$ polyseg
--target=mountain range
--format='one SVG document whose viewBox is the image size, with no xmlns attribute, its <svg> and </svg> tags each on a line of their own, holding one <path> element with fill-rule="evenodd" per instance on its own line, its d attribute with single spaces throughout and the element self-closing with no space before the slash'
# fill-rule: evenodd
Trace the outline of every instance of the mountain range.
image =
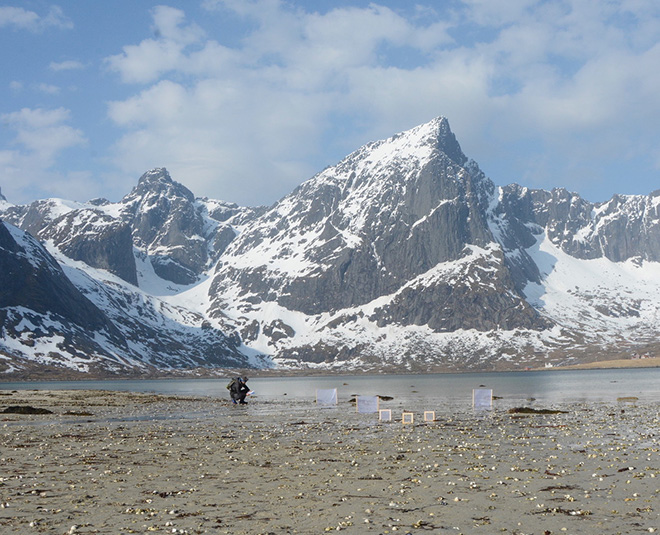
<svg viewBox="0 0 660 535">
<path fill-rule="evenodd" d="M 206 373 L 249 368 L 318 371 L 444 371 L 525 369 L 657 352 L 660 314 L 660 190 L 643 197 L 617 195 L 605 203 L 592 203 L 564 189 L 545 190 L 496 185 L 463 152 L 446 119 L 441 117 L 387 139 L 370 143 L 312 177 L 271 207 L 242 207 L 227 202 L 197 197 L 162 168 L 149 170 L 119 203 L 97 198 L 86 203 L 47 198 L 27 205 L 12 205 L 0 194 L 0 371 L 5 377 L 140 376 L 173 373 Z"/>
</svg>

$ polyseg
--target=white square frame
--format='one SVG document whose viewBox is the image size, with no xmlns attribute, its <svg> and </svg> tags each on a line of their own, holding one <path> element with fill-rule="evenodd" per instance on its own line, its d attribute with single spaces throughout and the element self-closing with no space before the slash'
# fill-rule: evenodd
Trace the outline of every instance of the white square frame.
<svg viewBox="0 0 660 535">
<path fill-rule="evenodd" d="M 379 396 L 356 396 L 356 412 L 361 413 L 377 413 L 379 410 Z"/>
<path fill-rule="evenodd" d="M 492 409 L 493 393 L 492 389 L 478 388 L 473 390 L 472 398 L 473 402 L 473 408 L 478 409 Z"/>
<path fill-rule="evenodd" d="M 316 401 L 317 405 L 322 406 L 330 406 L 337 405 L 338 403 L 337 389 L 336 388 L 332 389 L 316 389 Z"/>
</svg>

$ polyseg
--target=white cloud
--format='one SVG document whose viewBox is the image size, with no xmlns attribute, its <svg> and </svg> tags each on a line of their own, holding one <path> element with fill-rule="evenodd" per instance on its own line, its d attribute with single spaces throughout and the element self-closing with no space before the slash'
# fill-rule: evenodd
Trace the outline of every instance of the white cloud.
<svg viewBox="0 0 660 535">
<path fill-rule="evenodd" d="M 0 151 L 0 175 L 2 179 L 3 194 L 11 202 L 24 202 L 35 198 L 54 197 L 83 200 L 99 195 L 99 185 L 88 171 L 70 171 L 62 172 L 55 169 L 56 160 L 65 150 L 86 145 L 87 141 L 81 131 L 69 126 L 70 112 L 63 108 L 50 110 L 25 108 L 17 112 L 9 113 L 0 116 L 0 121 L 15 132 L 14 149 Z"/>
<path fill-rule="evenodd" d="M 203 31 L 197 24 L 190 24 L 183 26 L 185 19 L 185 13 L 181 10 L 165 6 L 157 6 L 152 10 L 153 22 L 154 20 L 153 29 L 158 38 L 174 42 L 184 46 L 196 43 L 205 36 Z"/>
<path fill-rule="evenodd" d="M 42 31 L 51 27 L 62 29 L 69 29 L 73 28 L 73 23 L 64 14 L 61 8 L 57 6 L 51 6 L 48 13 L 43 17 L 34 12 L 19 7 L 5 6 L 0 6 L 0 27 L 11 27 L 36 32 Z"/>
<path fill-rule="evenodd" d="M 149 167 L 164 165 L 197 193 L 245 203 L 272 202 L 327 163 L 320 154 L 341 156 L 364 142 L 394 133 L 442 114 L 447 116 L 467 154 L 483 163 L 505 158 L 518 161 L 520 173 L 499 178 L 505 182 L 541 176 L 539 162 L 551 162 L 557 185 L 582 179 L 576 169 L 588 154 L 593 166 L 615 157 L 614 145 L 629 157 L 643 149 L 654 155 L 660 152 L 658 91 L 660 87 L 659 63 L 660 9 L 654 0 L 591 2 L 580 0 L 466 0 L 451 12 L 439 13 L 427 8 L 393 9 L 375 4 L 313 12 L 276 0 L 207 0 L 204 5 L 218 14 L 230 12 L 245 21 L 247 30 L 231 47 L 207 35 L 180 10 L 160 6 L 152 12 L 155 37 L 124 47 L 122 53 L 106 59 L 108 65 L 124 82 L 145 84 L 136 95 L 108 104 L 109 117 L 126 132 L 115 146 L 119 168 L 137 176 Z M 530 152 L 502 156 L 522 145 L 535 145 Z"/>
<path fill-rule="evenodd" d="M 56 72 L 62 71 L 79 70 L 86 68 L 83 63 L 79 61 L 75 60 L 67 60 L 60 62 L 51 62 L 49 65 L 49 69 Z"/>
<path fill-rule="evenodd" d="M 3 178 L 3 186 L 6 198 L 22 200 L 29 198 L 37 192 L 63 192 L 75 193 L 68 198 L 81 195 L 89 186 L 74 190 L 68 189 L 72 177 L 81 175 L 76 173 L 59 173 L 51 169 L 57 158 L 64 150 L 86 144 L 86 139 L 80 131 L 66 124 L 70 117 L 70 112 L 63 108 L 51 110 L 25 108 L 20 111 L 1 115 L 0 121 L 15 132 L 14 145 L 16 149 L 0 151 L 0 174 Z M 83 173 L 87 178 L 89 173 Z"/>
<path fill-rule="evenodd" d="M 9 202 L 17 204 L 29 203 L 35 199 L 40 199 L 54 197 L 73 200 L 85 201 L 98 196 L 101 191 L 110 191 L 112 184 L 106 184 L 105 189 L 89 171 L 71 171 L 63 173 L 55 170 L 43 167 L 42 163 L 26 154 L 10 150 L 0 151 L 0 170 L 2 174 L 2 193 Z"/>
<path fill-rule="evenodd" d="M 169 81 L 162 81 L 130 99 L 109 104 L 109 116 L 119 125 L 131 128 L 117 145 L 117 159 L 122 170 L 135 176 L 149 168 L 165 164 L 173 175 L 197 193 L 236 201 L 237 191 L 242 191 L 246 202 L 250 195 L 259 202 L 271 202 L 281 195 L 284 180 L 286 189 L 291 189 L 316 170 L 299 160 L 300 152 L 308 153 L 317 135 L 317 115 L 304 99 L 290 99 L 288 94 L 275 95 L 272 89 L 250 88 L 249 80 L 205 80 L 191 88 Z"/>
<path fill-rule="evenodd" d="M 40 92 L 53 95 L 57 94 L 60 92 L 60 88 L 57 86 L 51 84 L 41 83 L 37 85 L 37 88 Z"/>
<path fill-rule="evenodd" d="M 130 45 L 123 47 L 123 53 L 109 57 L 106 61 L 110 69 L 119 73 L 123 81 L 129 83 L 148 83 L 157 80 L 161 75 L 174 70 L 186 70 L 186 57 L 184 53 L 189 46 L 200 42 L 204 35 L 202 30 L 195 24 L 184 25 L 185 15 L 183 11 L 165 6 L 158 6 L 151 11 L 154 22 L 153 32 L 157 39 L 148 39 L 143 41 L 138 45 Z"/>
<path fill-rule="evenodd" d="M 0 27 L 9 26 L 14 26 L 18 28 L 33 28 L 38 24 L 39 16 L 35 13 L 21 8 L 6 6 L 2 6 L 0 9 Z"/>
<path fill-rule="evenodd" d="M 165 165 L 191 187 L 193 181 L 199 185 L 198 192 L 241 202 L 272 202 L 320 169 L 311 160 L 320 153 L 325 124 L 334 108 L 352 112 L 345 104 L 363 95 L 364 100 L 354 104 L 360 107 L 369 106 L 372 97 L 349 86 L 360 76 L 364 66 L 378 67 L 381 62 L 380 46 L 413 46 L 428 51 L 434 44 L 450 41 L 442 26 L 434 25 L 416 26 L 389 9 L 380 7 L 337 9 L 324 15 L 287 10 L 278 2 L 239 3 L 232 5 L 239 14 L 256 18 L 260 28 L 246 37 L 241 48 L 230 49 L 213 40 L 201 40 L 201 34 L 176 10 L 167 11 L 155 24 L 162 29 L 158 39 L 146 39 L 137 45 L 124 47 L 124 53 L 108 58 L 109 66 L 127 82 L 154 83 L 127 100 L 109 103 L 109 118 L 128 131 L 118 143 L 116 160 L 124 171 L 136 174 L 145 171 L 145 161 L 151 166 Z M 169 80 L 169 72 L 196 77 L 186 82 Z"/>
</svg>

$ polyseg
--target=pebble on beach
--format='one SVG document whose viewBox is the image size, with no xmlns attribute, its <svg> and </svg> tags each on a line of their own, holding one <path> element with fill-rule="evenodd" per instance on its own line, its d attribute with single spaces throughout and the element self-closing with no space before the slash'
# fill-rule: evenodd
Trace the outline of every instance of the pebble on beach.
<svg viewBox="0 0 660 535">
<path fill-rule="evenodd" d="M 404 426 L 400 422 L 378 422 L 378 415 L 357 413 L 346 407 L 317 409 L 312 402 L 290 400 L 251 402 L 248 408 L 235 408 L 227 400 L 115 392 L 79 391 L 16 391 L 4 401 L 6 405 L 40 407 L 53 413 L 3 413 L 0 437 L 0 533 L 147 533 L 313 534 L 334 531 L 353 533 L 417 533 L 428 531 L 459 533 L 654 533 L 658 528 L 659 497 L 658 404 L 632 403 L 622 412 L 616 402 L 551 407 L 551 411 L 511 412 L 504 408 L 475 412 L 468 406 L 436 421 Z"/>
</svg>

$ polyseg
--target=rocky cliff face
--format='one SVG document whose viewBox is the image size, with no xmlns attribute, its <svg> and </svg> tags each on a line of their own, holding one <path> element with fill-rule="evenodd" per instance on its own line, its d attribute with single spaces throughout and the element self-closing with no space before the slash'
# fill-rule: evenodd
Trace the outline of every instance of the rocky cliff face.
<svg viewBox="0 0 660 535">
<path fill-rule="evenodd" d="M 137 274 L 130 226 L 125 223 L 110 216 L 99 210 L 91 209 L 80 209 L 64 214 L 41 230 L 38 234 L 41 240 L 51 240 L 69 258 L 83 262 L 92 267 L 106 270 L 116 275 L 129 283 L 137 284 Z"/>
<path fill-rule="evenodd" d="M 180 284 L 190 284 L 196 281 L 198 275 L 204 268 L 208 260 L 207 242 L 204 238 L 204 221 L 195 208 L 193 194 L 185 187 L 173 181 L 165 169 L 156 169 L 142 175 L 136 188 L 122 200 L 122 219 L 129 221 L 133 231 L 133 239 L 138 249 L 145 251 L 157 275 L 164 279 Z"/>
<path fill-rule="evenodd" d="M 35 202 L 28 206 L 10 206 L 4 212 L 3 217 L 9 222 L 19 227 L 44 242 L 51 242 L 71 259 L 81 261 L 92 267 L 104 269 L 133 284 L 137 284 L 137 277 L 131 229 L 125 222 L 106 213 L 103 208 L 109 204 L 107 201 L 97 200 L 85 205 L 53 199 Z"/>
<path fill-rule="evenodd" d="M 660 330 L 655 320 L 660 312 L 660 191 L 646 196 L 616 196 L 607 203 L 593 204 L 566 190 L 533 190 L 513 184 L 498 188 L 462 151 L 445 118 L 364 146 L 307 181 L 272 207 L 251 209 L 220 201 L 198 198 L 161 168 L 145 172 L 134 189 L 117 204 L 100 199 L 84 203 L 49 199 L 18 207 L 1 200 L 0 216 L 46 243 L 80 293 L 98 309 L 115 334 L 107 337 L 103 354 L 157 368 L 269 366 L 351 369 L 405 370 L 506 369 L 592 358 L 594 348 L 612 355 L 653 348 Z M 18 330 L 0 342 L 0 349 L 29 353 Z"/>
<path fill-rule="evenodd" d="M 656 262 L 660 260 L 660 190 L 645 196 L 626 196 L 616 195 L 610 201 L 597 205 L 591 204 L 564 190 L 555 190 L 551 192 L 536 191 L 531 194 L 536 198 L 536 216 L 538 221 L 544 223 L 551 241 L 573 256 L 584 259 L 604 257 L 616 262 L 621 262 L 634 258 Z"/>
<path fill-rule="evenodd" d="M 128 349 L 124 337 L 103 312 L 84 296 L 65 274 L 59 265 L 37 240 L 9 224 L 0 222 L 0 330 L 5 341 L 13 340 L 12 348 L 17 349 L 22 345 L 28 348 L 37 347 L 36 357 L 43 362 L 62 368 L 67 366 L 67 360 L 62 354 L 74 355 L 78 369 L 86 370 L 101 365 L 116 369 L 124 365 L 121 359 L 117 359 L 107 349 L 108 344 L 120 351 Z M 18 349 L 16 356 L 20 359 L 24 354 Z"/>
<path fill-rule="evenodd" d="M 179 284 L 187 285 L 196 282 L 200 276 L 223 252 L 236 235 L 235 226 L 239 227 L 256 216 L 262 209 L 241 208 L 234 204 L 206 199 L 196 199 L 188 189 L 173 180 L 165 168 L 158 168 L 145 173 L 140 179 L 136 188 L 121 201 L 121 219 L 132 228 L 133 242 L 138 249 L 146 254 L 157 275 L 163 279 Z"/>
<path fill-rule="evenodd" d="M 366 146 L 304 184 L 252 224 L 230 245 L 219 263 L 211 290 L 217 312 L 227 307 L 223 297 L 235 286 L 241 295 L 258 295 L 260 300 L 276 302 L 281 307 L 311 315 L 364 305 L 377 299 L 396 294 L 391 301 L 377 308 L 370 317 L 378 324 L 426 325 L 435 331 L 453 331 L 460 328 L 491 329 L 499 324 L 503 327 L 542 328 L 547 325 L 522 297 L 513 293 L 514 283 L 503 256 L 499 251 L 479 260 L 479 267 L 463 261 L 467 273 L 491 272 L 487 286 L 466 282 L 483 278 L 424 276 L 441 265 L 458 262 L 473 255 L 475 248 L 489 248 L 494 241 L 486 213 L 496 188 L 472 162 L 469 166 L 445 119 L 441 118 L 404 134 Z M 474 305 L 467 308 L 461 304 L 470 301 Z"/>
<path fill-rule="evenodd" d="M 9 371 L 21 377 L 43 376 L 43 370 L 50 370 L 51 377 L 57 377 L 66 370 L 104 376 L 119 374 L 144 374 L 159 370 L 192 369 L 202 367 L 243 367 L 251 365 L 246 356 L 238 350 L 240 342 L 235 334 L 222 332 L 210 324 L 203 316 L 183 307 L 146 295 L 128 284 L 117 284 L 118 279 L 96 279 L 71 265 L 63 269 L 35 238 L 6 223 L 0 223 L 0 350 L 13 357 L 10 364 L 0 357 L 0 372 Z"/>
<path fill-rule="evenodd" d="M 622 262 L 635 258 L 657 262 L 660 249 L 660 190 L 645 196 L 627 196 L 617 195 L 605 203 L 591 203 L 564 189 L 555 189 L 551 191 L 526 189 L 516 185 L 502 188 L 503 196 L 497 210 L 511 221 L 514 217 L 517 223 L 538 228 L 537 233 L 544 232 L 552 243 L 571 256 L 584 260 L 604 257 L 615 262 Z M 518 234 L 524 235 L 525 231 L 520 228 Z"/>
<path fill-rule="evenodd" d="M 147 261 L 159 278 L 177 284 L 188 285 L 197 281 L 200 276 L 221 254 L 236 235 L 236 230 L 262 212 L 261 208 L 241 208 L 234 204 L 206 199 L 195 199 L 192 193 L 181 184 L 173 181 L 166 169 L 158 168 L 145 173 L 139 180 L 136 187 L 118 203 L 111 203 L 104 199 L 96 199 L 84 204 L 56 199 L 40 200 L 26 206 L 6 205 L 1 212 L 4 219 L 46 242 L 50 242 L 69 258 L 81 261 L 92 267 L 107 270 L 133 285 L 139 285 L 135 259 Z"/>
<path fill-rule="evenodd" d="M 303 362 L 327 366 L 349 366 L 356 362 L 419 366 L 442 362 L 468 366 L 471 360 L 508 362 L 510 353 L 534 359 L 536 355 L 561 354 L 567 350 L 588 352 L 588 341 L 608 339 L 620 329 L 601 323 L 595 332 L 560 307 L 546 308 L 538 289 L 544 287 L 560 253 L 582 260 L 599 259 L 615 262 L 655 260 L 658 216 L 654 196 L 617 199 L 597 206 L 561 189 L 548 192 L 516 186 L 496 187 L 461 150 L 445 119 L 439 118 L 430 123 L 364 147 L 309 180 L 244 229 L 219 260 L 210 293 L 212 315 L 229 315 L 237 322 L 244 339 L 288 365 Z M 592 319 L 597 322 L 610 313 L 596 288 L 575 292 L 585 309 L 600 301 Z M 641 317 L 638 299 L 632 297 L 628 303 L 616 307 L 628 317 Z M 542 250 L 545 242 L 557 249 L 550 254 Z M 656 301 L 646 303 L 651 311 L 657 309 Z M 608 288 L 613 281 L 600 281 Z"/>
<path fill-rule="evenodd" d="M 56 314 L 84 328 L 95 330 L 111 327 L 103 313 L 83 296 L 65 275 L 60 266 L 37 240 L 6 223 L 0 223 L 0 248 L 2 252 L 0 259 L 0 300 L 4 306 L 15 307 L 24 306 L 40 314 Z"/>
</svg>

